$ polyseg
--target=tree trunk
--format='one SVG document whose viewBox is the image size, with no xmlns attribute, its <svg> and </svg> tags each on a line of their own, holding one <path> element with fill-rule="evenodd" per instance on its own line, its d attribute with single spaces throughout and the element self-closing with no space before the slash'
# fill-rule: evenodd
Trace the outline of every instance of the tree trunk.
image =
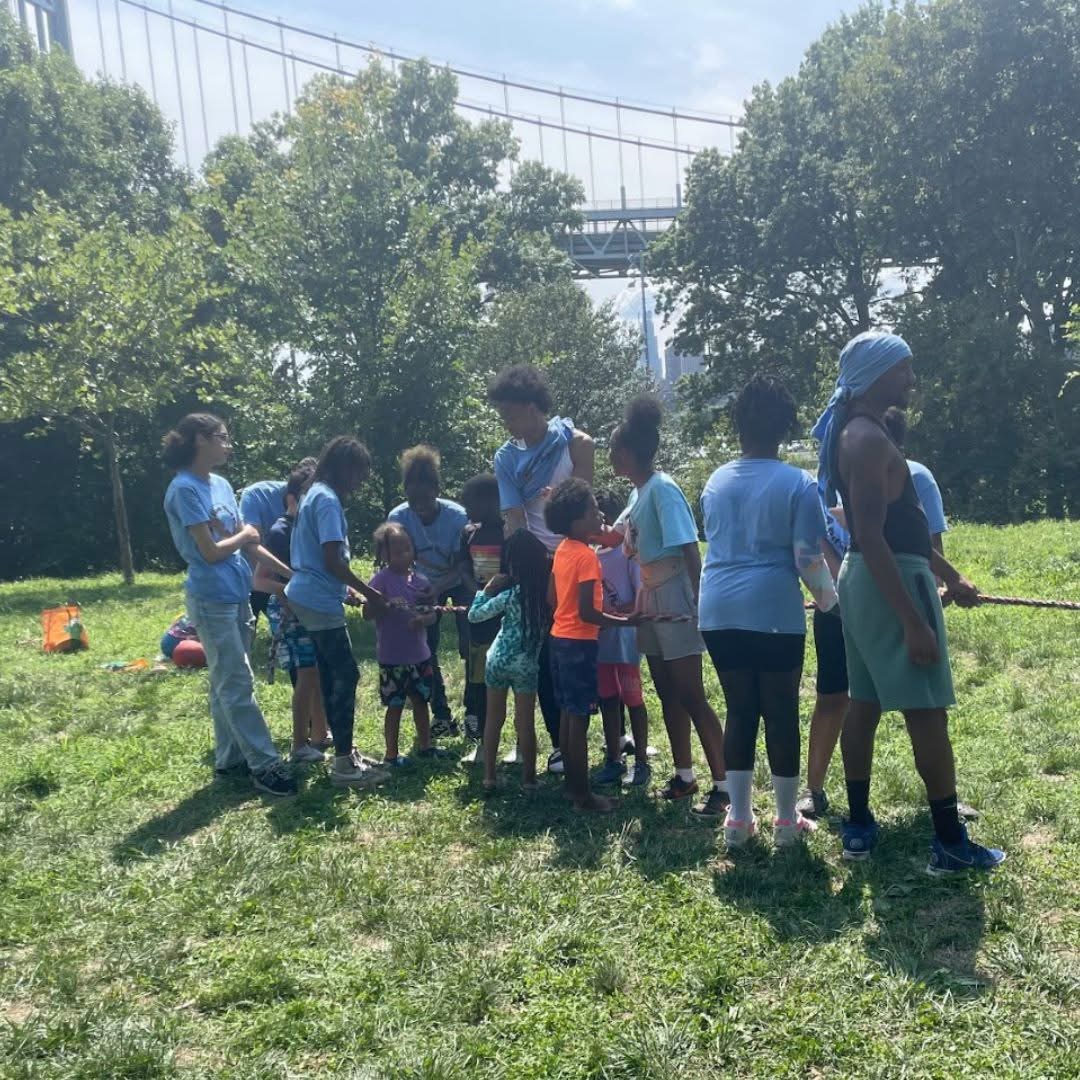
<svg viewBox="0 0 1080 1080">
<path fill-rule="evenodd" d="M 106 427 L 103 439 L 110 480 L 119 551 L 120 566 L 125 584 L 132 585 L 135 579 L 128 518 L 118 457 L 115 432 L 110 422 Z"/>
</svg>

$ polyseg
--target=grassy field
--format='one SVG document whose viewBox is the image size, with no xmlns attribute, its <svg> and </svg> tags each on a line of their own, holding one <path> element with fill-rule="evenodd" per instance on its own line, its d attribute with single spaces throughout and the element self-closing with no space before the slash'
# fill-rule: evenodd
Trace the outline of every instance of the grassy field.
<svg viewBox="0 0 1080 1080">
<path fill-rule="evenodd" d="M 1009 862 L 992 880 L 933 880 L 924 874 L 930 824 L 901 723 L 890 718 L 879 740 L 873 802 L 888 831 L 872 864 L 842 864 L 836 834 L 822 828 L 803 850 L 777 855 L 767 843 L 729 859 L 713 830 L 643 795 L 627 796 L 611 818 L 585 820 L 569 812 L 550 777 L 530 797 L 511 775 L 501 796 L 484 801 L 478 776 L 451 762 L 421 766 L 366 795 L 333 791 L 319 771 L 306 774 L 299 798 L 270 806 L 243 783 L 212 780 L 205 674 L 120 675 L 99 670 L 105 661 L 155 655 L 161 632 L 182 605 L 179 577 L 145 575 L 128 591 L 113 577 L 0 585 L 0 1074 L 4 1077 L 130 1077 L 579 1078 L 1080 1076 L 1080 614 L 997 608 L 948 614 L 960 706 L 953 715 L 963 798 L 984 811 L 976 835 L 1008 849 Z M 986 591 L 1080 599 L 1080 525 L 1043 524 L 1003 530 L 962 526 L 949 536 L 949 552 Z M 48 657 L 39 652 L 39 608 L 67 596 L 81 601 L 93 648 L 82 656 Z M 376 752 L 381 726 L 370 633 L 357 621 L 353 634 L 362 669 L 357 741 Z M 258 689 L 281 746 L 289 733 L 287 682 Z M 653 700 L 658 779 L 670 766 Z M 769 812 L 762 751 L 756 806 Z M 836 762 L 828 786 L 842 804 L 842 776 Z M 813 686 L 811 649 L 803 688 L 808 714 Z"/>
</svg>

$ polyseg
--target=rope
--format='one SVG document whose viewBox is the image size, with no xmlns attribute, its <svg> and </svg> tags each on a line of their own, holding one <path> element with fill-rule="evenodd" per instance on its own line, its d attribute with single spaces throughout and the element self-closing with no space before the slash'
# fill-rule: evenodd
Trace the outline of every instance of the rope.
<svg viewBox="0 0 1080 1080">
<path fill-rule="evenodd" d="M 979 601 L 977 605 L 1012 606 L 1042 609 L 1080 611 L 1080 601 L 1055 600 L 1038 598 L 1026 598 L 979 594 Z M 811 601 L 807 601 L 804 606 L 808 610 L 814 610 L 817 606 Z"/>
</svg>

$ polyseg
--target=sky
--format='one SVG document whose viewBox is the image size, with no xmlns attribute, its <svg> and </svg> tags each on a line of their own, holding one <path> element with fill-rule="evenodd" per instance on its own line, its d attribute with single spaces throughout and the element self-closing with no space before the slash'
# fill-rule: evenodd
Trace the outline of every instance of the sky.
<svg viewBox="0 0 1080 1080">
<path fill-rule="evenodd" d="M 349 40 L 517 81 L 584 91 L 595 97 L 737 118 L 754 85 L 795 73 L 805 50 L 831 22 L 858 7 L 858 0 L 393 0 L 305 0 L 226 0 L 229 6 Z M 258 44 L 281 47 L 277 28 L 228 15 L 228 29 L 251 43 L 246 50 L 211 33 L 226 26 L 220 9 L 193 0 L 170 0 L 176 15 L 206 29 L 176 25 L 125 0 L 68 0 L 76 60 L 86 73 L 102 72 L 143 85 L 175 125 L 179 158 L 195 168 L 216 138 L 284 108 L 315 70 L 305 59 L 353 70 L 369 58 L 361 51 L 284 32 L 285 50 L 300 57 L 296 64 L 257 49 Z M 620 153 L 613 143 L 576 134 L 563 138 L 553 130 L 517 124 L 522 158 L 541 158 L 582 178 L 588 202 L 614 202 L 625 191 L 627 199 L 671 203 L 689 155 L 629 146 Z M 732 147 L 733 131 L 724 125 L 680 121 L 676 132 L 670 119 L 568 100 L 563 103 L 569 125 L 654 141 L 694 149 L 705 146 Z M 558 97 L 509 89 L 509 112 L 557 121 L 561 111 Z M 507 106 L 501 85 L 461 78 L 459 99 L 501 112 Z M 598 299 L 615 295 L 625 283 L 591 283 L 588 292 Z M 135 0 L 163 12 L 169 0 Z"/>
</svg>

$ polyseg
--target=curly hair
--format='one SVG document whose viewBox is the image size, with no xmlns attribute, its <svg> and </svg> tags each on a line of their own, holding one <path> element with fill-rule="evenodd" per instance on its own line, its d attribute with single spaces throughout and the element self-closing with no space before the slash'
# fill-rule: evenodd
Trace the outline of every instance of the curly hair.
<svg viewBox="0 0 1080 1080">
<path fill-rule="evenodd" d="M 795 433 L 797 426 L 797 410 L 791 394 L 781 382 L 770 376 L 757 374 L 741 389 L 732 407 L 732 420 L 737 434 L 742 442 L 758 445 L 776 445 Z"/>
<path fill-rule="evenodd" d="M 407 531 L 401 524 L 395 522 L 384 522 L 375 529 L 373 535 L 374 553 L 377 562 L 384 566 L 389 564 L 389 547 L 391 538 L 398 535 L 403 536 L 412 543 Z"/>
<path fill-rule="evenodd" d="M 658 452 L 663 412 L 660 399 L 653 394 L 643 394 L 631 399 L 626 408 L 623 422 L 612 432 L 611 447 L 617 450 L 624 449 L 629 451 L 637 462 L 644 467 L 651 466 Z"/>
<path fill-rule="evenodd" d="M 435 447 L 427 444 L 419 444 L 405 450 L 401 456 L 400 463 L 402 482 L 404 489 L 416 484 L 436 489 L 440 487 L 441 454 Z"/>
<path fill-rule="evenodd" d="M 550 414 L 553 407 L 553 400 L 548 382 L 542 371 L 530 365 L 521 364 L 510 367 L 497 374 L 490 383 L 488 389 L 488 400 L 492 405 L 507 404 L 534 404 L 541 413 Z"/>
<path fill-rule="evenodd" d="M 215 415 L 208 413 L 192 413 L 183 417 L 162 439 L 162 459 L 167 468 L 176 470 L 185 468 L 193 462 L 197 452 L 196 437 L 201 434 L 207 439 L 226 428 L 225 422 Z"/>
<path fill-rule="evenodd" d="M 311 484 L 314 479 L 318 463 L 314 457 L 306 457 L 294 466 L 289 475 L 286 487 L 285 495 L 299 499 Z"/>
<path fill-rule="evenodd" d="M 544 509 L 545 524 L 556 535 L 569 536 L 574 522 L 583 517 L 587 511 L 592 492 L 589 484 L 581 478 L 571 477 L 563 481 L 556 487 Z"/>
<path fill-rule="evenodd" d="M 614 487 L 605 487 L 595 490 L 596 501 L 608 524 L 613 523 L 625 509 L 627 500 L 623 492 Z"/>
</svg>

